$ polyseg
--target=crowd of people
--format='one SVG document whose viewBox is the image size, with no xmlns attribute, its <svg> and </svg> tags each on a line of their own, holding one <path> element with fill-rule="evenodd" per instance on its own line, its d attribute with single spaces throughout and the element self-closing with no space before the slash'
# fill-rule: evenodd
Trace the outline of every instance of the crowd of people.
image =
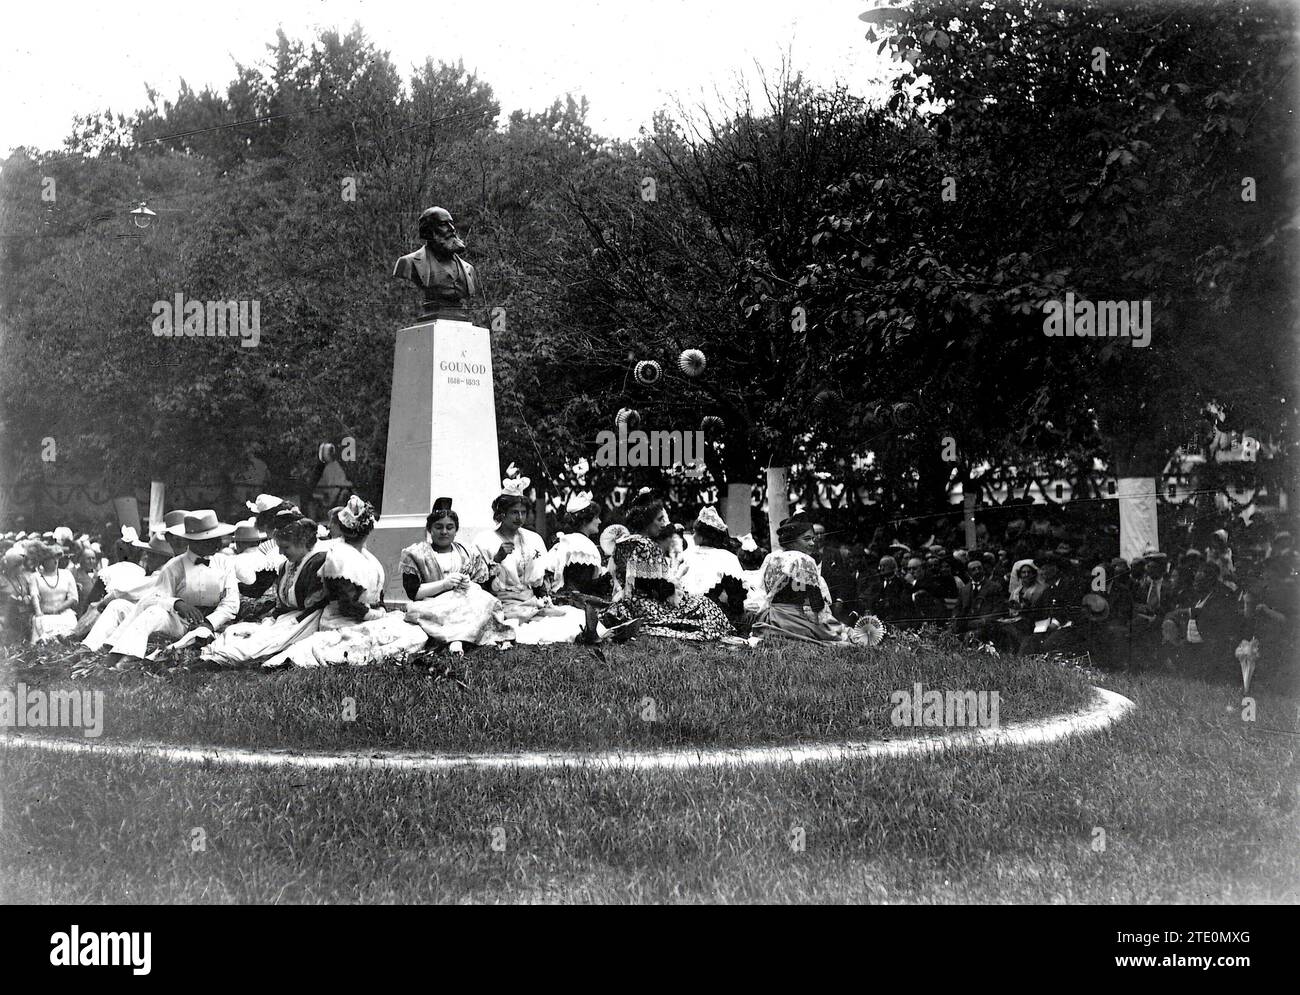
<svg viewBox="0 0 1300 995">
<path fill-rule="evenodd" d="M 905 543 L 897 531 L 879 527 L 866 544 L 854 544 L 845 533 L 821 535 L 821 570 L 830 588 L 834 615 L 845 619 L 866 612 L 901 627 L 935 626 L 1013 652 L 1085 651 L 1100 666 L 1138 669 L 1153 662 L 1179 668 L 1200 660 L 1208 666 L 1229 665 L 1243 654 L 1282 665 L 1293 660 L 1300 596 L 1296 575 L 1298 563 L 1289 530 L 1238 530 L 1239 552 L 1227 527 L 1213 529 L 1204 542 L 1165 552 L 1150 548 L 1130 560 L 1114 555 L 1115 539 L 1087 529 L 1074 531 L 1043 516 L 1034 521 L 1013 516 L 998 536 L 981 524 L 975 543 L 966 543 L 957 526 L 942 525 L 929 537 Z"/>
<path fill-rule="evenodd" d="M 736 553 L 747 553 L 713 508 L 703 508 L 690 534 L 672 524 L 662 498 L 647 490 L 630 503 L 622 523 L 602 528 L 601 508 L 589 493 L 567 502 L 564 527 L 552 545 L 524 525 L 532 511 L 527 478 L 512 474 L 491 506 L 495 526 L 462 543 L 459 514 L 449 499 L 437 499 L 426 521 L 424 539 L 403 549 L 396 565 L 408 603 L 399 608 L 384 604 L 386 568 L 365 546 L 378 520 L 373 506 L 355 495 L 321 526 L 289 502 L 265 493 L 247 504 L 252 517 L 235 524 L 222 523 L 213 510 L 173 510 L 144 538 L 127 526 L 106 554 L 100 543 L 62 528 L 41 535 L 5 534 L 3 546 L 2 631 L 5 641 L 76 643 L 82 666 L 134 669 L 148 659 L 177 659 L 184 650 L 215 666 L 359 664 L 438 645 L 459 656 L 469 647 L 624 639 L 637 635 L 742 643 L 772 636 L 840 644 L 879 638 L 879 630 L 842 625 L 830 612 L 830 596 L 813 556 L 813 522 L 798 514 L 781 523 L 781 548 L 746 570 Z"/>
<path fill-rule="evenodd" d="M 553 544 L 530 528 L 529 480 L 512 471 L 491 507 L 495 527 L 462 542 L 458 509 L 440 497 L 426 519 L 424 539 L 402 550 L 398 564 L 383 564 L 365 547 L 378 519 L 372 506 L 356 495 L 318 524 L 289 502 L 265 493 L 248 504 L 249 519 L 227 525 L 212 510 L 173 510 L 144 538 L 128 527 L 108 548 L 64 527 L 39 535 L 0 535 L 0 638 L 15 641 L 76 643 L 84 667 L 138 668 L 145 659 L 179 659 L 183 650 L 216 667 L 362 664 L 434 646 L 460 656 L 468 647 L 627 639 L 639 635 L 745 644 L 780 638 L 836 646 L 879 643 L 886 623 L 902 629 L 933 627 L 999 652 L 1083 652 L 1099 666 L 1140 668 L 1147 663 L 1229 665 L 1244 654 L 1280 667 L 1292 660 L 1298 608 L 1297 561 L 1289 532 L 1278 531 L 1238 553 L 1227 529 L 1215 530 L 1206 545 L 1169 554 L 1152 549 L 1131 561 L 1106 554 L 1106 537 L 1070 533 L 1048 522 L 1014 516 L 995 539 L 983 523 L 971 543 L 956 523 L 939 525 L 928 537 L 881 525 L 866 544 L 804 512 L 780 521 L 775 551 L 749 535 L 733 537 L 715 508 L 703 507 L 689 529 L 674 523 L 662 497 L 646 488 L 622 510 L 620 523 L 604 526 L 601 506 L 587 493 L 569 499 Z M 383 603 L 387 569 L 397 569 L 407 602 L 399 607 Z"/>
</svg>

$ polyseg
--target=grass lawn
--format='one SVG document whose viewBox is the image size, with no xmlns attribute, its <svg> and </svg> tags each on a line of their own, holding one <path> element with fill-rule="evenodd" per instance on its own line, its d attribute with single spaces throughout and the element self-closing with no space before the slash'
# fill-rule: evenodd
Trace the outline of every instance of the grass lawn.
<svg viewBox="0 0 1300 995">
<path fill-rule="evenodd" d="M 1295 902 L 1300 895 L 1296 698 L 1259 681 L 1256 722 L 1242 722 L 1238 687 L 1165 674 L 1107 678 L 1104 684 L 1136 700 L 1138 712 L 1107 732 L 1036 749 L 993 749 L 917 759 L 690 771 L 463 771 L 445 775 L 244 769 L 0 750 L 0 900 L 8 902 L 732 902 L 755 901 L 974 902 Z M 450 705 L 426 710 L 420 745 L 517 743 L 522 732 L 545 732 L 558 745 L 600 744 L 624 731 L 641 744 L 875 734 L 874 709 L 827 714 L 843 677 L 809 698 L 792 677 L 824 682 L 849 661 L 824 662 L 821 675 L 788 649 L 789 684 L 763 656 L 687 647 L 678 664 L 670 646 L 658 671 L 636 653 L 640 640 L 593 687 L 578 676 L 603 672 L 571 650 L 471 661 L 468 685 L 523 702 L 529 688 L 549 688 L 548 704 L 515 721 L 475 704 L 484 731 L 475 738 Z M 325 720 L 309 721 L 293 702 L 319 692 L 323 703 L 351 688 L 418 687 L 416 676 L 378 671 L 283 674 L 261 684 L 255 674 L 191 675 L 169 685 L 138 677 L 120 679 L 139 698 L 112 735 L 182 738 L 242 714 L 239 737 L 286 724 L 295 735 L 315 730 L 319 745 L 342 744 Z M 667 701 L 663 731 L 644 730 L 625 699 L 659 695 Z M 935 687 L 953 661 L 925 650 L 910 660 Z M 362 727 L 363 707 L 356 724 L 379 744 L 397 743 L 407 727 L 378 720 Z M 1051 693 L 1069 702 L 1075 672 L 1052 667 Z M 1031 678 L 1005 661 L 983 658 L 990 673 Z M 175 704 L 187 689 L 196 717 L 187 725 Z M 282 708 L 260 725 L 250 717 L 275 700 Z M 563 718 L 566 687 L 581 721 Z M 144 704 L 165 706 L 150 727 Z M 405 701 L 397 690 L 374 701 Z M 451 694 L 440 682 L 423 694 Z"/>
<path fill-rule="evenodd" d="M 519 647 L 508 653 L 485 651 L 469 655 L 451 679 L 414 666 L 166 673 L 161 678 L 108 672 L 90 681 L 72 681 L 56 653 L 48 666 L 30 668 L 8 678 L 48 690 L 96 688 L 104 690 L 104 740 L 152 739 L 176 743 L 326 749 L 371 748 L 468 751 L 561 748 L 597 749 L 697 745 L 744 745 L 907 735 L 915 730 L 891 726 L 891 692 L 923 684 L 926 689 L 998 691 L 1000 724 L 1075 710 L 1089 699 L 1089 684 L 1080 671 L 1042 661 L 934 648 L 920 654 L 912 647 L 826 649 L 801 643 L 736 649 L 644 637 L 626 644 L 602 647 L 600 656 L 581 646 Z M 344 720 L 346 699 L 355 703 L 355 720 Z M 646 699 L 653 699 L 655 720 L 649 722 Z"/>
</svg>

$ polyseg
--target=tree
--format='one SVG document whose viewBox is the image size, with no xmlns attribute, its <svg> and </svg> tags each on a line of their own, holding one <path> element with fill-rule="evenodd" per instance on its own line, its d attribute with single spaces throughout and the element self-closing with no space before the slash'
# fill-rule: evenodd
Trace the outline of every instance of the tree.
<svg viewBox="0 0 1300 995">
<path fill-rule="evenodd" d="M 937 261 L 945 289 L 936 294 L 919 260 L 907 260 L 882 286 L 903 288 L 909 277 L 920 278 L 945 320 L 925 324 L 954 355 L 976 346 L 968 372 L 976 382 L 1008 358 L 1075 410 L 1069 421 L 1044 395 L 1028 410 L 1077 443 L 1096 433 L 1121 477 L 1141 478 L 1148 491 L 1178 445 L 1199 429 L 1210 405 L 1226 411 L 1229 424 L 1267 424 L 1294 452 L 1296 343 L 1295 252 L 1295 118 L 1292 93 L 1284 85 L 1294 69 L 1295 16 L 1288 6 L 1218 2 L 1151 6 L 1094 2 L 986 4 L 923 0 L 910 5 L 882 46 L 911 68 L 895 79 L 894 107 L 923 107 L 914 118 L 932 136 L 936 164 L 947 163 L 959 193 L 946 222 L 923 221 L 924 233 L 946 244 Z M 1150 300 L 1154 319 L 1150 346 L 1043 337 L 1043 305 L 1068 291 L 1093 301 Z M 1014 340 L 1014 352 L 978 350 L 989 339 L 958 318 L 964 304 L 975 316 L 987 303 L 996 306 L 1001 340 Z M 839 242 L 822 278 L 840 290 L 851 285 L 860 265 Z M 855 238 L 867 239 L 882 226 L 864 201 L 848 222 Z M 940 175 L 908 190 L 927 194 L 921 212 L 940 210 Z M 1129 518 L 1121 523 L 1154 535 L 1154 524 Z"/>
</svg>

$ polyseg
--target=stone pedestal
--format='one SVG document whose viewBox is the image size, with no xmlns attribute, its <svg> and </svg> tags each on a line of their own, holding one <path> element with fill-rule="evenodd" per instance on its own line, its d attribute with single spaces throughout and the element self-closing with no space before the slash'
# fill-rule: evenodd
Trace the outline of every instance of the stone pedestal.
<svg viewBox="0 0 1300 995">
<path fill-rule="evenodd" d="M 433 320 L 399 330 L 396 341 L 381 516 L 366 546 L 382 562 L 386 575 L 385 600 L 390 606 L 406 601 L 399 569 L 400 549 L 424 538 L 424 522 L 438 496 L 450 496 L 460 521 L 459 541 L 468 545 L 479 531 L 494 527 L 490 504 L 500 492 L 501 475 L 495 417 L 493 373 L 489 331 L 464 321 Z"/>
</svg>

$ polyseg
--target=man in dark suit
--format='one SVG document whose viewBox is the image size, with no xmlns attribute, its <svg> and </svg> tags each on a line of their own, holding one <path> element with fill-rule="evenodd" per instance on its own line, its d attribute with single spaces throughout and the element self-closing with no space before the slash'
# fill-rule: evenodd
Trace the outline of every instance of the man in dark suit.
<svg viewBox="0 0 1300 995">
<path fill-rule="evenodd" d="M 864 596 L 868 611 L 875 614 L 883 620 L 891 620 L 908 617 L 910 613 L 911 603 L 912 585 L 898 574 L 897 563 L 893 556 L 884 556 L 879 563 L 878 574 L 874 582 Z"/>
<path fill-rule="evenodd" d="M 1232 648 L 1242 629 L 1237 594 L 1221 582 L 1219 567 L 1213 563 L 1201 563 L 1194 576 L 1192 589 L 1193 605 L 1169 613 L 1167 618 L 1173 621 L 1180 644 L 1179 651 L 1180 662 L 1214 666 L 1232 662 Z"/>
<path fill-rule="evenodd" d="M 422 213 L 419 220 L 419 236 L 426 241 L 424 247 L 401 257 L 396 261 L 393 276 L 408 279 L 424 291 L 424 300 L 421 319 L 445 318 L 469 321 L 468 306 L 479 294 L 474 268 L 457 254 L 465 250 L 465 243 L 457 236 L 451 213 L 440 207 L 432 207 Z"/>
<path fill-rule="evenodd" d="M 1007 589 L 997 578 L 989 575 L 983 560 L 974 557 L 967 565 L 968 584 L 964 588 L 958 615 L 955 620 L 954 631 L 961 632 L 969 630 L 981 631 L 1006 609 Z"/>
</svg>

